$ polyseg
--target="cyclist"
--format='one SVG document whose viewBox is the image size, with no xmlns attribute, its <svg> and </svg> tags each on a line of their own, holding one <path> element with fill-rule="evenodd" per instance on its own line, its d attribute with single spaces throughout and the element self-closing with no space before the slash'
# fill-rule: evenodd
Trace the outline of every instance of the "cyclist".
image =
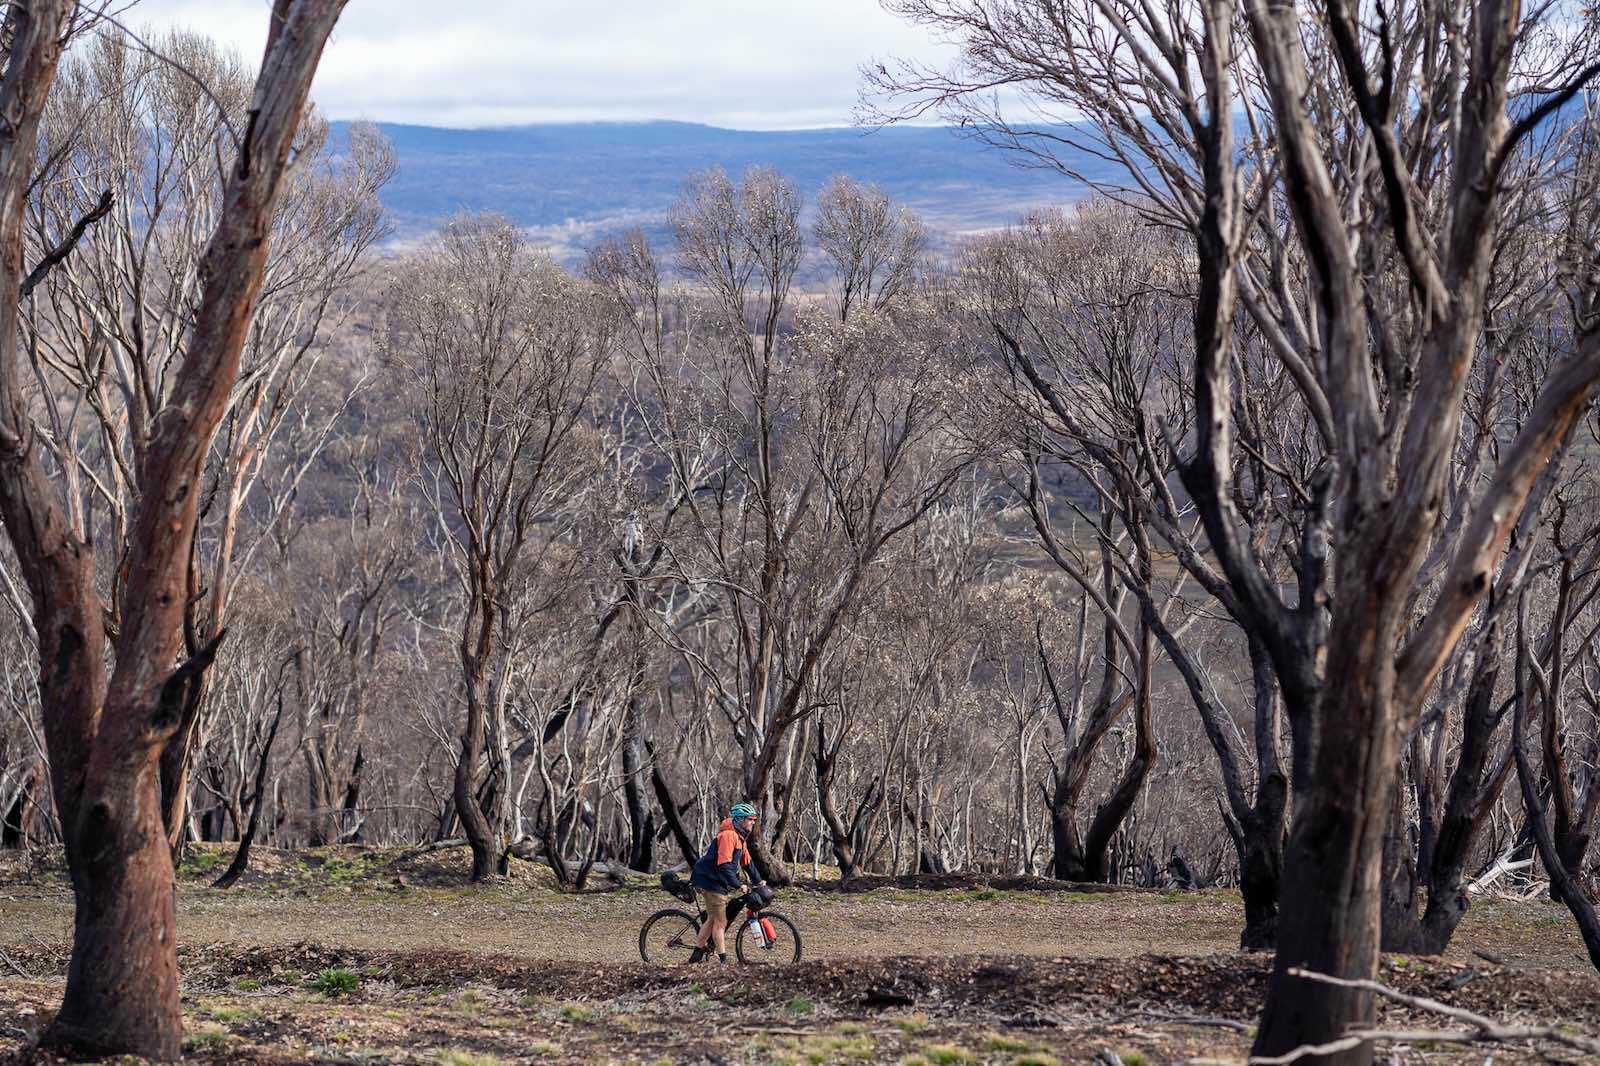
<svg viewBox="0 0 1600 1066">
<path fill-rule="evenodd" d="M 728 819 L 723 820 L 713 841 L 692 869 L 690 883 L 697 891 L 708 919 L 699 932 L 697 945 L 689 959 L 690 963 L 700 963 L 714 949 L 720 962 L 726 963 L 726 928 L 730 900 L 741 891 L 741 869 L 751 865 L 747 839 L 757 826 L 757 810 L 748 802 L 738 802 L 731 807 Z M 756 886 L 764 886 L 766 882 L 760 879 Z"/>
</svg>

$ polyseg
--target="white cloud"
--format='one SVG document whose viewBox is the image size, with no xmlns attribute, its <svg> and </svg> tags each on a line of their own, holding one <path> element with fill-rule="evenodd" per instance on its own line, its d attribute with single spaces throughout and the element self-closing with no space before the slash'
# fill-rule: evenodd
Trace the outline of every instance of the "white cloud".
<svg viewBox="0 0 1600 1066">
<path fill-rule="evenodd" d="M 455 126 L 476 126 L 533 122 L 664 118 L 754 129 L 847 124 L 857 98 L 859 64 L 888 56 L 936 59 L 949 52 L 928 39 L 926 31 L 883 12 L 875 0 L 456 0 L 350 0 L 323 62 L 313 95 L 331 117 Z M 193 28 L 236 46 L 251 59 L 261 52 L 270 4 L 264 0 L 144 0 L 124 17 L 135 26 Z"/>
</svg>

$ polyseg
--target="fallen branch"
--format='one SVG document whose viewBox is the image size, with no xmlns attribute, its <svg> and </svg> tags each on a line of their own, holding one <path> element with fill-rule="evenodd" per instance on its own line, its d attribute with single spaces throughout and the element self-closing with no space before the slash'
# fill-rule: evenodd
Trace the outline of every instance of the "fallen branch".
<svg viewBox="0 0 1600 1066">
<path fill-rule="evenodd" d="M 1328 1043 L 1309 1045 L 1303 1045 L 1279 1056 L 1263 1056 L 1251 1055 L 1247 1061 L 1253 1066 L 1283 1066 L 1311 1056 L 1329 1055 L 1357 1048 L 1368 1040 L 1369 1036 L 1364 1033 L 1357 1033 Z"/>
<path fill-rule="evenodd" d="M 394 863 L 402 862 L 423 855 L 438 851 L 467 846 L 468 840 L 464 837 L 452 837 L 436 841 L 407 850 L 395 859 Z"/>
<path fill-rule="evenodd" d="M 1410 1043 L 1432 1042 L 1457 1044 L 1544 1041 L 1568 1048 L 1600 1055 L 1600 1040 L 1568 1033 L 1556 1026 L 1527 1026 L 1505 1025 L 1485 1016 L 1429 998 L 1402 993 L 1372 980 L 1339 978 L 1294 967 L 1287 971 L 1289 975 L 1342 987 L 1367 991 L 1418 1011 L 1442 1015 L 1469 1025 L 1471 1029 L 1453 1030 L 1400 1030 L 1370 1029 L 1356 1030 L 1337 1040 L 1317 1045 L 1305 1045 L 1278 1056 L 1253 1056 L 1247 1061 L 1262 1066 L 1284 1066 L 1306 1057 L 1332 1054 L 1353 1049 L 1369 1042 Z"/>
<path fill-rule="evenodd" d="M 0 951 L 0 961 L 2 961 L 24 979 L 33 980 L 33 975 L 16 962 L 4 951 Z"/>
<path fill-rule="evenodd" d="M 1503 857 L 1467 886 L 1467 893 L 1472 894 L 1481 894 L 1503 875 L 1527 869 L 1533 866 L 1532 858 L 1519 861 L 1510 861 L 1507 857 Z"/>
</svg>

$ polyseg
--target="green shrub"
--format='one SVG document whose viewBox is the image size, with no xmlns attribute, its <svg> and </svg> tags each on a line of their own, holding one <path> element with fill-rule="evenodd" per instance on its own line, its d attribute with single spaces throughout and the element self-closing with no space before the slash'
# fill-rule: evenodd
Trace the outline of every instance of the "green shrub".
<svg viewBox="0 0 1600 1066">
<path fill-rule="evenodd" d="M 332 885 L 350 887 L 362 882 L 370 880 L 380 873 L 384 864 L 383 858 L 375 854 L 362 854 L 348 859 L 333 854 L 315 871 Z"/>
<path fill-rule="evenodd" d="M 179 866 L 179 872 L 188 875 L 202 875 L 216 871 L 230 861 L 230 857 L 221 851 L 193 851 L 184 857 Z"/>
<path fill-rule="evenodd" d="M 347 968 L 333 967 L 322 970 L 311 981 L 311 987 L 329 997 L 338 997 L 356 992 L 359 988 L 362 980 L 360 974 Z"/>
<path fill-rule="evenodd" d="M 809 999 L 797 996 L 789 1001 L 785 1006 L 787 1012 L 794 1015 L 809 1015 L 815 1011 L 815 1003 Z"/>
</svg>

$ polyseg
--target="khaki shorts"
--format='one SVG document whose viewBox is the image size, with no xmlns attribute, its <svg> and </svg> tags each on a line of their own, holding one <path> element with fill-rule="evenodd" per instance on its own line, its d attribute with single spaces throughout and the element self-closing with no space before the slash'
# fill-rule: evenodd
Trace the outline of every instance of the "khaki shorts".
<svg viewBox="0 0 1600 1066">
<path fill-rule="evenodd" d="M 726 916 L 729 902 L 732 898 L 731 894 L 720 894 L 696 887 L 696 891 L 702 907 L 709 916 L 718 915 Z"/>
</svg>

